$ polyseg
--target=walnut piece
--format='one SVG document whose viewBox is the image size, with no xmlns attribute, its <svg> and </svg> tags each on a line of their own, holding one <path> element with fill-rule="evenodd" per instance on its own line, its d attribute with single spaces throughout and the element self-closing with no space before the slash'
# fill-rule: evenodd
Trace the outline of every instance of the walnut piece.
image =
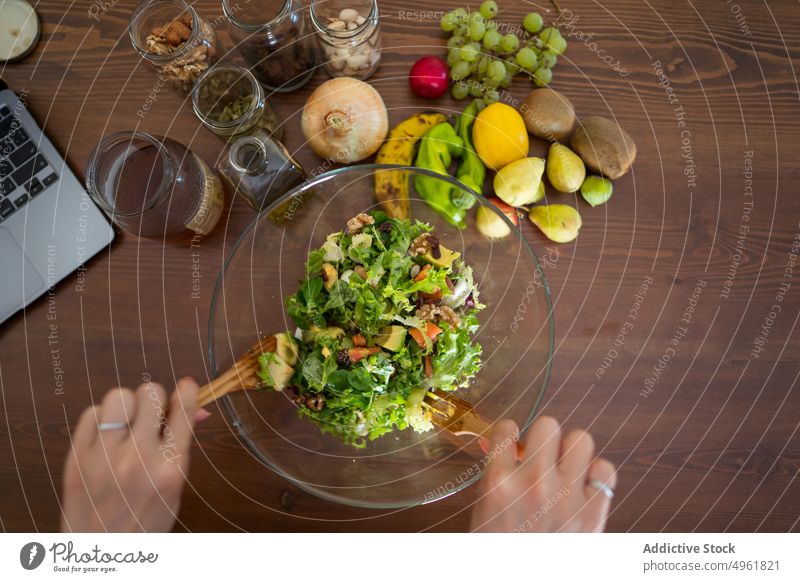
<svg viewBox="0 0 800 582">
<path fill-rule="evenodd" d="M 347 223 L 347 229 L 348 233 L 352 235 L 357 233 L 366 226 L 374 224 L 375 221 L 374 218 L 364 213 L 360 213 L 355 217 L 350 219 Z"/>
<path fill-rule="evenodd" d="M 451 308 L 447 306 L 439 306 L 431 304 L 425 304 L 417 310 L 416 315 L 421 319 L 428 321 L 437 322 L 441 321 L 449 324 L 451 327 L 456 328 L 460 323 L 460 318 L 456 312 Z"/>
<path fill-rule="evenodd" d="M 146 48 L 147 52 L 153 54 L 161 56 L 173 52 L 174 48 L 167 42 L 165 38 L 159 35 L 155 33 L 149 35 L 146 39 Z M 154 31 L 162 29 L 156 28 Z"/>
<path fill-rule="evenodd" d="M 429 233 L 423 233 L 415 239 L 412 242 L 409 248 L 408 254 L 412 257 L 420 256 L 426 254 L 431 250 L 436 239 Z"/>
</svg>

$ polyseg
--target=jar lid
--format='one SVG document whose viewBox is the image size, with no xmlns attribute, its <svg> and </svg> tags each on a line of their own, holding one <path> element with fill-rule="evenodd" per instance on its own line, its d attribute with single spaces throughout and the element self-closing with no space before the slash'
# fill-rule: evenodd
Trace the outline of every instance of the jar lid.
<svg viewBox="0 0 800 582">
<path fill-rule="evenodd" d="M 41 32 L 41 23 L 38 15 L 33 7 L 25 0 L 1 0 L 0 5 L 0 63 L 10 63 L 23 59 L 32 51 L 38 42 Z"/>
</svg>

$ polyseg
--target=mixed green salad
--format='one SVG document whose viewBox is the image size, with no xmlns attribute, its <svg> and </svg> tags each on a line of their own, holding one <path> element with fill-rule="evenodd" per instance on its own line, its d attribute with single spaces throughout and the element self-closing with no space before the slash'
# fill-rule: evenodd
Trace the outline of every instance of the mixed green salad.
<svg viewBox="0 0 800 582">
<path fill-rule="evenodd" d="M 309 418 L 323 430 L 357 447 L 394 430 L 426 431 L 434 427 L 422 401 L 427 390 L 453 391 L 468 384 L 481 367 L 481 346 L 471 340 L 479 326 L 477 314 L 482 308 L 471 268 L 462 261 L 460 254 L 441 245 L 428 224 L 417 221 L 389 218 L 383 213 L 360 214 L 348 222 L 345 231 L 330 234 L 321 248 L 309 253 L 305 277 L 298 291 L 286 300 L 286 310 L 298 328 L 295 333 L 278 334 L 276 352 L 262 354 L 260 376 L 266 385 L 276 390 L 290 389 L 300 414 Z"/>
</svg>

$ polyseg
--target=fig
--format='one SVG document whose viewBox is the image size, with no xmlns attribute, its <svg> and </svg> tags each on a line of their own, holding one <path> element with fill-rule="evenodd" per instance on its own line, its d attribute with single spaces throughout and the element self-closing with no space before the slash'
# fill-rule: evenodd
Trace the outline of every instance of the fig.
<svg viewBox="0 0 800 582">
<path fill-rule="evenodd" d="M 613 185 L 611 181 L 599 176 L 591 175 L 587 176 L 580 188 L 581 195 L 588 204 L 593 207 L 603 204 L 609 200 L 613 192 Z"/>
<path fill-rule="evenodd" d="M 547 177 L 551 185 L 557 190 L 561 192 L 570 193 L 577 191 L 581 186 L 586 176 L 586 169 L 583 162 L 579 156 L 567 147 L 557 143 L 553 143 L 550 147 L 548 154 L 546 166 Z"/>
<path fill-rule="evenodd" d="M 572 241 L 577 237 L 582 224 L 581 216 L 576 209 L 570 206 L 561 204 L 550 204 L 552 205 L 534 206 L 529 213 L 529 218 L 543 233 L 549 239 L 558 243 L 564 243 Z"/>
</svg>

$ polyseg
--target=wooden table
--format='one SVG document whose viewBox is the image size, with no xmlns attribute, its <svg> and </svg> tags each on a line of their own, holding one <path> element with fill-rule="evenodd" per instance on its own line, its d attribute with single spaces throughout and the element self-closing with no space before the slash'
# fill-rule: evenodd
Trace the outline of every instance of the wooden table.
<svg viewBox="0 0 800 582">
<path fill-rule="evenodd" d="M 594 2 L 561 0 L 570 48 L 557 67 L 553 87 L 568 95 L 581 115 L 615 116 L 638 143 L 638 158 L 632 171 L 617 182 L 611 202 L 593 210 L 581 201 L 584 226 L 576 243 L 557 246 L 526 223 L 525 234 L 544 261 L 555 304 L 556 348 L 552 377 L 543 408 L 570 427 L 588 427 L 601 451 L 620 467 L 620 483 L 608 527 L 611 531 L 797 531 L 800 512 L 799 361 L 800 280 L 788 254 L 800 235 L 800 120 L 796 66 L 800 57 L 800 29 L 795 2 Z M 223 237 L 235 237 L 254 216 L 249 208 L 237 200 L 223 226 L 196 247 L 120 234 L 114 244 L 89 263 L 82 288 L 75 276 L 0 328 L 0 528 L 12 531 L 57 529 L 60 482 L 69 429 L 81 410 L 114 385 L 138 385 L 145 373 L 166 384 L 187 373 L 206 381 L 205 348 L 209 302 L 221 262 Z M 80 176 L 96 141 L 105 133 L 136 128 L 181 140 L 211 163 L 222 143 L 201 127 L 181 95 L 157 89 L 150 112 L 137 116 L 157 81 L 132 50 L 125 28 L 135 2 L 128 0 L 95 5 L 83 0 L 73 3 L 39 1 L 44 27 L 41 43 L 26 61 L 0 69 L 5 80 L 26 98 L 32 112 Z M 284 531 L 465 530 L 474 489 L 422 508 L 391 512 L 359 510 L 326 502 L 301 491 L 253 461 L 215 406 L 215 416 L 198 428 L 179 528 L 195 531 L 248 530 Z M 423 53 L 443 54 L 438 12 L 426 12 L 428 4 L 381 0 L 384 62 L 372 82 L 384 96 L 393 122 L 430 104 L 412 96 L 405 80 L 411 63 Z M 306 97 L 326 76 L 320 72 L 305 89 L 272 100 L 286 124 L 286 144 L 309 170 L 321 164 L 302 144 L 298 114 Z M 534 2 L 502 2 L 502 20 L 518 23 Z M 199 10 L 212 21 L 222 14 L 219 1 L 202 1 Z M 521 78 L 514 82 L 513 97 L 523 99 L 531 85 Z M 192 271 L 200 267 L 200 298 L 191 299 Z M 56 386 L 53 352 L 57 348 L 64 386 Z M 434 104 L 454 108 L 450 99 Z"/>
</svg>

